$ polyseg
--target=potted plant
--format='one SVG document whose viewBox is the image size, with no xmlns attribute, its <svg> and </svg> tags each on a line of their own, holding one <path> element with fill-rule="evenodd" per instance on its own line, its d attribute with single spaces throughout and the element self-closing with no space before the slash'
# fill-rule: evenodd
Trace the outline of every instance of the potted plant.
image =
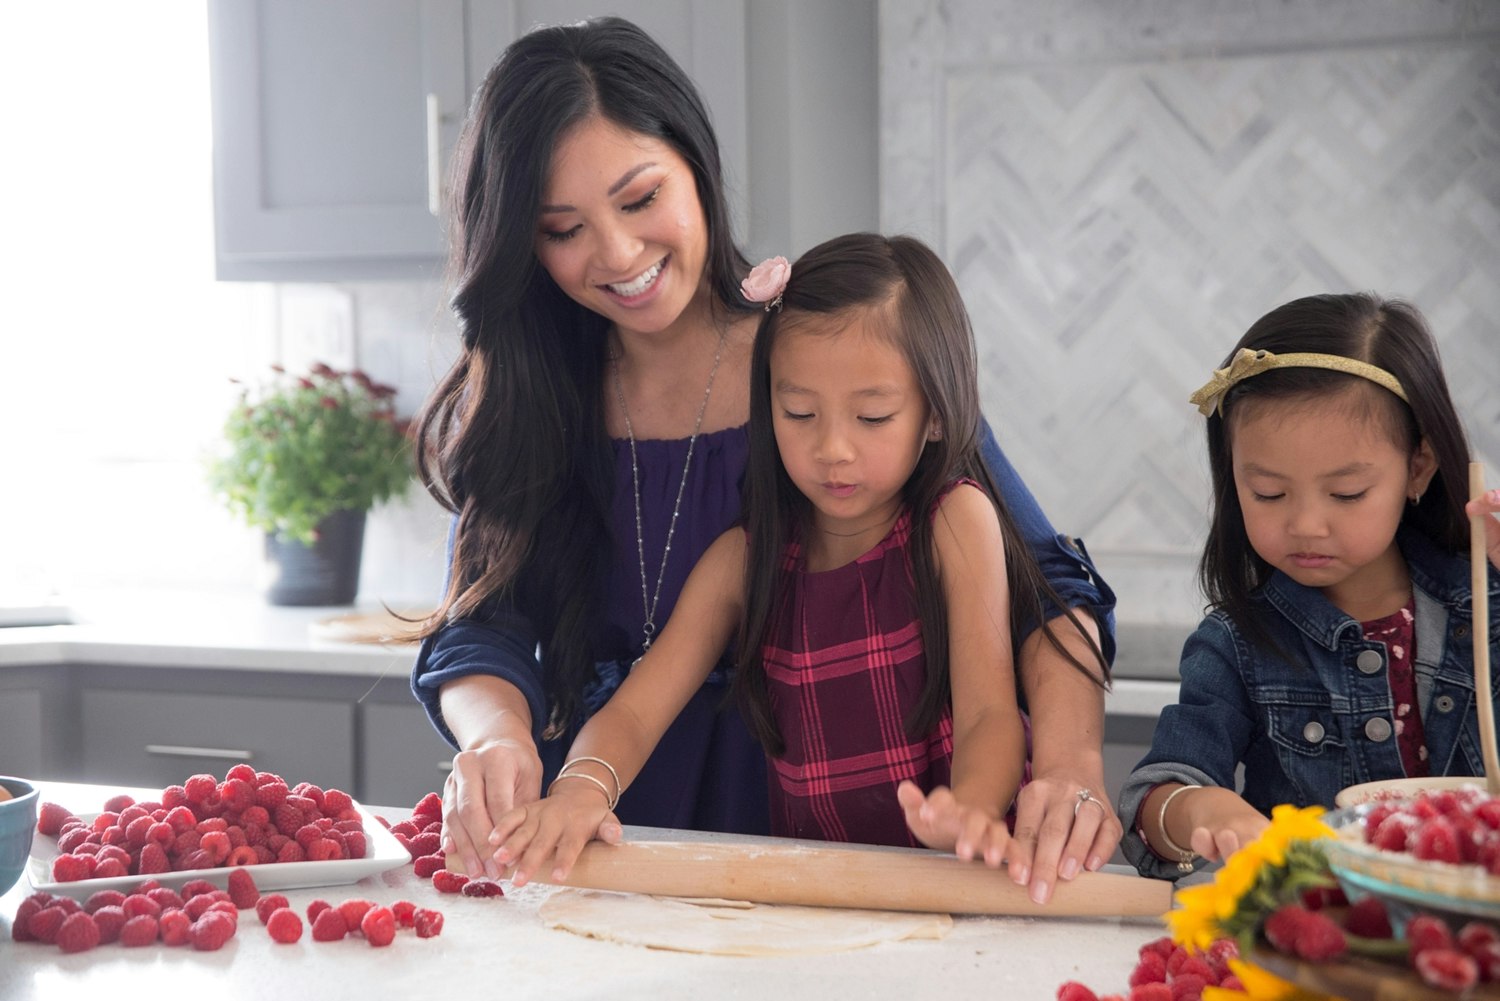
<svg viewBox="0 0 1500 1001">
<path fill-rule="evenodd" d="M 279 571 L 268 592 L 269 602 L 282 605 L 346 605 L 356 596 L 366 513 L 376 504 L 403 494 L 412 477 L 411 448 L 403 424 L 395 418 L 394 388 L 374 382 L 363 371 L 341 372 L 318 362 L 302 377 L 272 365 L 273 377 L 258 385 L 246 385 L 223 426 L 224 450 L 211 464 L 210 481 L 238 517 L 266 532 L 267 557 Z"/>
</svg>

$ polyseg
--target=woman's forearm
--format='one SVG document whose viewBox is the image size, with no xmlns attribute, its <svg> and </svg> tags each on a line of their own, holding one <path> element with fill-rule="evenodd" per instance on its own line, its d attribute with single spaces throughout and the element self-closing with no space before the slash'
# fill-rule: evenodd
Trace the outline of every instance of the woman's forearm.
<svg viewBox="0 0 1500 1001">
<path fill-rule="evenodd" d="M 1091 778 L 1103 782 L 1102 750 L 1104 727 L 1104 689 L 1093 680 L 1105 677 L 1088 640 L 1098 643 L 1098 626 L 1089 610 L 1076 608 L 1072 610 L 1088 639 L 1064 616 L 1058 616 L 1048 623 L 1057 639 L 1090 673 L 1081 673 L 1048 639 L 1041 629 L 1033 630 L 1021 647 L 1018 668 L 1032 727 L 1032 771 L 1040 775 L 1059 768 L 1088 773 Z"/>
<path fill-rule="evenodd" d="M 517 687 L 506 680 L 491 675 L 475 674 L 462 677 L 446 683 L 440 690 L 440 704 L 445 722 L 456 739 L 461 750 L 472 750 L 485 743 L 498 740 L 514 740 L 532 744 L 532 718 L 526 699 Z"/>
</svg>

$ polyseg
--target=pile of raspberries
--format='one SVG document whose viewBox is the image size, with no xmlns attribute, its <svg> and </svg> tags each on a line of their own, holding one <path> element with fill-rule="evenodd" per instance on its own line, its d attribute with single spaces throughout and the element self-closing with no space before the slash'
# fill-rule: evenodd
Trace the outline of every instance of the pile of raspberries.
<svg viewBox="0 0 1500 1001">
<path fill-rule="evenodd" d="M 241 764 L 231 767 L 222 781 L 203 773 L 164 789 L 159 802 L 136 802 L 126 794 L 111 798 L 90 824 L 55 803 L 40 804 L 37 832 L 58 838 L 58 852 L 51 869 L 55 883 L 95 878 L 138 876 L 230 866 L 364 858 L 368 847 L 361 817 L 348 793 L 303 782 L 291 788 L 280 776 Z"/>
<path fill-rule="evenodd" d="M 1170 937 L 1160 937 L 1142 946 L 1139 951 L 1137 964 L 1130 974 L 1128 992 L 1099 995 L 1081 983 L 1069 980 L 1060 986 L 1056 995 L 1057 1001 L 1200 1001 L 1205 986 L 1216 986 L 1231 990 L 1243 990 L 1241 983 L 1228 967 L 1229 960 L 1239 958 L 1238 947 L 1232 939 L 1216 940 L 1206 951 L 1198 952 L 1173 943 Z"/>
<path fill-rule="evenodd" d="M 472 878 L 446 869 L 446 858 L 440 847 L 442 823 L 442 800 L 436 793 L 428 793 L 414 806 L 409 820 L 391 824 L 383 817 L 375 818 L 385 825 L 412 857 L 414 875 L 424 879 L 430 879 L 437 890 L 444 893 L 460 893 L 473 897 L 504 896 L 500 883 L 487 878 Z"/>
<path fill-rule="evenodd" d="M 282 894 L 261 895 L 248 868 L 236 868 L 229 874 L 227 891 L 204 879 L 188 880 L 179 892 L 148 879 L 128 894 L 115 890 L 96 891 L 82 904 L 72 898 L 39 892 L 24 899 L 18 907 L 11 929 L 13 941 L 57 945 L 63 952 L 74 953 L 115 942 L 127 947 L 190 945 L 200 951 L 218 951 L 237 933 L 239 912 L 253 907 L 272 940 L 288 945 L 302 938 L 303 920 Z M 309 904 L 306 913 L 313 941 L 334 941 L 359 932 L 374 948 L 391 944 L 398 928 L 413 928 L 418 938 L 431 938 L 442 932 L 444 914 L 403 900 L 386 907 L 365 899 L 349 899 L 335 905 L 320 899 Z"/>
<path fill-rule="evenodd" d="M 1420 860 L 1460 865 L 1477 865 L 1493 876 L 1500 876 L 1500 798 L 1490 796 L 1477 786 L 1460 789 L 1425 792 L 1409 799 L 1395 799 L 1377 803 L 1369 809 L 1362 822 L 1366 843 L 1383 850 L 1409 854 Z"/>
</svg>

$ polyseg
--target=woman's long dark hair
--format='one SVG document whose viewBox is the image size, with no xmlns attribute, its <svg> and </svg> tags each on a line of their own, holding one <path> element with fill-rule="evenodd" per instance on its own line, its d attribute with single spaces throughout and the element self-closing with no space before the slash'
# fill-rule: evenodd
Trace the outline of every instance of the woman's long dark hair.
<svg viewBox="0 0 1500 1001">
<path fill-rule="evenodd" d="M 686 74 L 648 34 L 617 17 L 531 31 L 506 49 L 476 93 L 454 158 L 451 262 L 452 305 L 462 336 L 462 353 L 418 415 L 418 472 L 433 497 L 458 516 L 446 595 L 422 631 L 429 636 L 449 621 L 475 615 L 488 600 L 505 597 L 520 574 L 529 579 L 523 613 L 539 630 L 552 726 L 567 726 L 579 710 L 581 689 L 592 675 L 602 586 L 610 541 L 611 455 L 601 403 L 607 321 L 564 295 L 534 256 L 538 212 L 555 147 L 568 131 L 595 116 L 670 145 L 691 166 L 708 233 L 707 279 L 716 309 L 748 309 L 736 288 L 749 266 L 733 241 L 718 146 L 705 105 Z M 545 540 L 547 559 L 534 559 L 539 540 Z"/>
<path fill-rule="evenodd" d="M 767 312 L 759 327 L 753 353 L 745 511 L 749 546 L 746 563 L 745 611 L 736 652 L 735 692 L 751 728 L 771 755 L 780 755 L 785 746 L 771 713 L 761 652 L 786 594 L 783 565 L 786 544 L 802 536 L 811 519 L 811 504 L 789 478 L 774 439 L 769 357 L 780 330 L 814 317 L 870 311 L 908 361 L 943 435 L 926 444 L 902 495 L 913 516 L 909 550 L 927 672 L 921 699 L 905 726 L 914 737 L 932 731 L 950 700 L 947 615 L 935 556 L 932 512 L 946 485 L 959 476 L 979 482 L 995 506 L 1002 530 L 1011 601 L 1009 615 L 1013 647 L 1018 652 L 1024 630 L 1040 622 L 1050 642 L 1095 683 L 1108 678 L 1108 666 L 1097 644 L 1090 643 L 1102 674 L 1096 675 L 1063 647 L 1043 618 L 1043 595 L 1060 608 L 1067 607 L 1048 583 L 1005 506 L 980 453 L 981 413 L 973 332 L 959 292 L 945 266 L 926 245 L 912 238 L 854 234 L 833 239 L 808 251 L 793 266 L 781 309 Z M 1071 610 L 1068 619 L 1087 637 Z"/>
<path fill-rule="evenodd" d="M 1355 387 L 1363 392 L 1350 405 L 1365 406 L 1397 447 L 1410 456 L 1425 438 L 1437 461 L 1437 471 L 1417 504 L 1407 506 L 1401 523 L 1415 527 L 1446 551 L 1461 553 L 1469 543 L 1465 508 L 1469 451 L 1463 428 L 1451 399 L 1436 345 L 1421 314 L 1412 305 L 1366 293 L 1316 295 L 1295 300 L 1266 313 L 1244 334 L 1223 364 L 1244 348 L 1280 353 L 1323 353 L 1367 362 L 1396 376 L 1409 401 L 1359 376 L 1316 368 L 1273 369 L 1239 382 L 1227 393 L 1220 408 L 1208 417 L 1206 431 L 1213 494 L 1210 531 L 1198 570 L 1200 585 L 1212 608 L 1224 611 L 1240 628 L 1267 641 L 1254 610 L 1253 598 L 1274 569 L 1253 550 L 1248 537 L 1233 474 L 1232 446 L 1237 414 L 1247 410 L 1247 402 L 1299 404 Z"/>
</svg>

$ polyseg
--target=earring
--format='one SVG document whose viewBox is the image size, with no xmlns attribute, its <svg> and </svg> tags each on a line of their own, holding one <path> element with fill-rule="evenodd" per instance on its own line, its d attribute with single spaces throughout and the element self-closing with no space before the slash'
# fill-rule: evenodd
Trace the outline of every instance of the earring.
<svg viewBox="0 0 1500 1001">
<path fill-rule="evenodd" d="M 1422 496 L 1422 493 L 1418 492 L 1409 497 L 1409 504 L 1414 507 L 1420 504 Z"/>
<path fill-rule="evenodd" d="M 929 441 L 936 441 L 941 439 L 942 435 L 941 429 L 938 427 L 933 427 L 929 434 Z"/>
</svg>

